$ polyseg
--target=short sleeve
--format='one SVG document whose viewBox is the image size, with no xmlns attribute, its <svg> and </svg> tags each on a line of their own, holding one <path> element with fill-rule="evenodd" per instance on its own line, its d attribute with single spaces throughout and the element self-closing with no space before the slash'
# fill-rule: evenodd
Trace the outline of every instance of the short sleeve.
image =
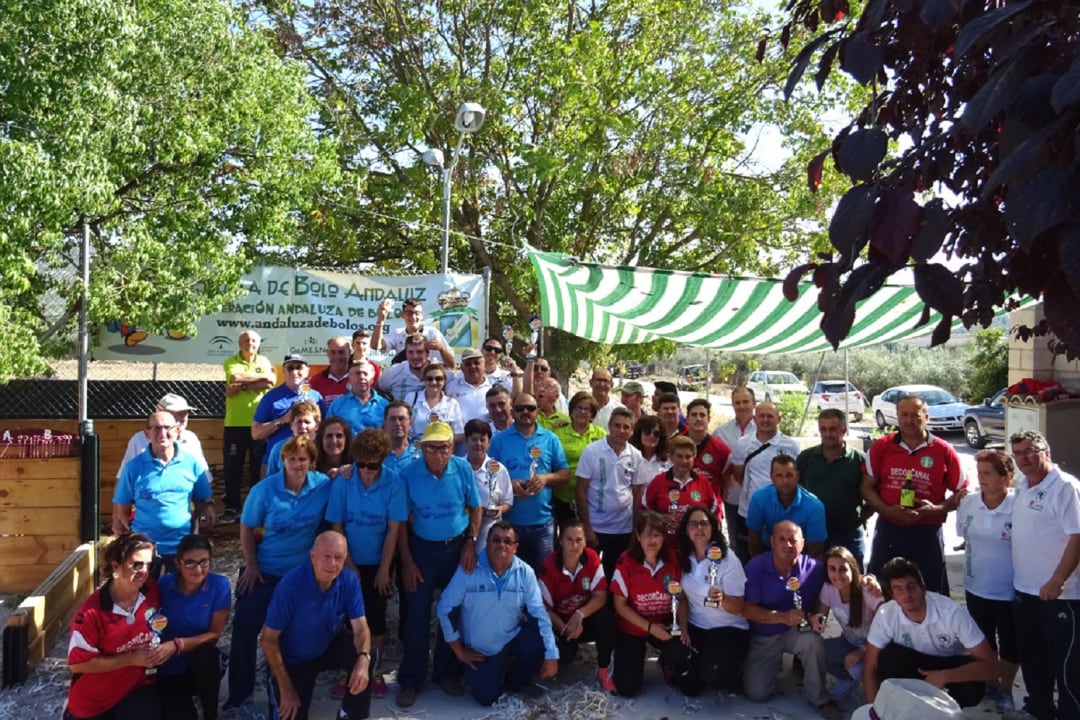
<svg viewBox="0 0 1080 720">
<path fill-rule="evenodd" d="M 892 615 L 899 609 L 895 602 L 890 601 L 882 605 L 878 610 L 873 619 L 867 638 L 868 643 L 880 649 L 882 649 L 889 645 L 892 640 L 891 633 Z"/>
<path fill-rule="evenodd" d="M 744 597 L 746 590 L 747 578 L 741 562 L 733 553 L 729 553 L 726 559 L 726 563 L 728 567 L 722 579 L 722 587 L 725 594 L 737 597 Z"/>
<path fill-rule="evenodd" d="M 325 514 L 326 521 L 332 523 L 344 523 L 345 517 L 347 482 L 337 482 L 332 485 L 330 496 Z M 354 465 L 353 471 L 355 474 L 356 470 Z"/>
<path fill-rule="evenodd" d="M 212 612 L 217 612 L 223 610 L 227 610 L 231 608 L 231 587 L 228 578 L 222 575 L 214 573 L 208 576 L 211 580 L 210 590 L 211 592 L 211 608 Z"/>
<path fill-rule="evenodd" d="M 269 476 L 261 481 L 254 487 L 250 490 L 244 504 L 241 516 L 241 523 L 249 527 L 254 528 L 260 527 L 266 519 L 266 510 L 263 496 L 269 480 L 272 476 Z"/>
</svg>

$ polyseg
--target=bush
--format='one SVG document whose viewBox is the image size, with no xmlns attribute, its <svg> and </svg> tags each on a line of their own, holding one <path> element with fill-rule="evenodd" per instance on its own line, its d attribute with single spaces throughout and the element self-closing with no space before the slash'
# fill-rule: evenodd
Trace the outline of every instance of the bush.
<svg viewBox="0 0 1080 720">
<path fill-rule="evenodd" d="M 802 435 L 802 420 L 806 410 L 807 396 L 799 393 L 783 393 L 776 404 L 781 416 L 780 423 L 780 431 L 788 436 L 797 437 Z"/>
</svg>

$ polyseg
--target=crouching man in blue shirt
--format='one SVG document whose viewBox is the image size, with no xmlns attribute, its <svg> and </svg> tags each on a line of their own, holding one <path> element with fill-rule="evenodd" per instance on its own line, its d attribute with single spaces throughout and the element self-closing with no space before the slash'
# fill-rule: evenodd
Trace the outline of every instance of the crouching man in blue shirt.
<svg viewBox="0 0 1080 720">
<path fill-rule="evenodd" d="M 369 684 L 370 638 L 359 580 L 354 572 L 341 573 L 347 556 L 347 542 L 343 534 L 328 530 L 317 537 L 310 553 L 310 561 L 285 574 L 274 590 L 262 632 L 261 643 L 271 677 L 269 689 L 271 717 L 283 720 L 307 720 L 317 674 L 326 670 L 343 670 L 348 672 L 348 691 L 343 698 L 338 719 L 357 720 L 369 717 L 371 696 Z M 348 628 L 341 620 L 348 617 Z"/>
<path fill-rule="evenodd" d="M 491 706 L 505 690 L 537 698 L 542 692 L 531 680 L 538 672 L 542 678 L 551 678 L 557 674 L 559 653 L 534 571 L 516 555 L 518 540 L 514 527 L 508 521 L 498 521 L 490 528 L 485 548 L 479 555 L 475 570 L 469 574 L 459 567 L 443 593 L 437 607 L 437 614 L 448 645 L 465 667 L 465 679 L 476 699 L 484 706 Z"/>
</svg>

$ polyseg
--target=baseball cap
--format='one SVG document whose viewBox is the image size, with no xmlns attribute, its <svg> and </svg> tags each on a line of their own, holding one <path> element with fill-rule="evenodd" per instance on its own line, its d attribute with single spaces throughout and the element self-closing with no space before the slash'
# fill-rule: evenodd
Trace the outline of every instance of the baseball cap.
<svg viewBox="0 0 1080 720">
<path fill-rule="evenodd" d="M 622 393 L 631 394 L 644 395 L 644 387 L 639 381 L 629 381 L 624 383 L 621 390 Z"/>
<path fill-rule="evenodd" d="M 304 365 L 308 365 L 309 363 L 303 355 L 294 353 L 291 353 L 286 355 L 283 361 L 282 366 L 286 365 L 290 363 L 300 363 Z"/>
<path fill-rule="evenodd" d="M 461 359 L 463 361 L 476 358 L 483 358 L 483 355 L 478 349 L 470 347 L 465 349 L 462 353 Z"/>
<path fill-rule="evenodd" d="M 432 422 L 427 425 L 420 439 L 420 443 L 431 442 L 446 442 L 453 441 L 453 431 L 449 424 L 442 422 Z"/>
<path fill-rule="evenodd" d="M 161 398 L 157 404 L 160 409 L 169 412 L 186 412 L 195 411 L 194 407 L 190 406 L 185 398 L 177 394 L 172 393 L 168 393 Z"/>
</svg>

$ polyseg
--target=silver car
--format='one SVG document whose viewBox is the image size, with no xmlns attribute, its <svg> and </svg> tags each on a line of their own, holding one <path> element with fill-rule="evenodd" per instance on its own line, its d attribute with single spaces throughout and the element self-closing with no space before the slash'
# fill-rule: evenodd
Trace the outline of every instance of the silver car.
<svg viewBox="0 0 1080 720">
<path fill-rule="evenodd" d="M 826 409 L 834 409 L 847 412 L 853 416 L 855 422 L 861 422 L 866 406 L 866 401 L 860 391 L 852 384 L 843 380 L 823 380 L 815 383 L 811 392 L 810 405 L 819 412 Z"/>
<path fill-rule="evenodd" d="M 918 395 L 928 406 L 929 420 L 926 427 L 932 431 L 957 432 L 962 430 L 964 414 L 968 406 L 960 399 L 948 391 L 936 386 L 928 385 L 903 385 L 889 388 L 872 400 L 872 410 L 879 429 L 898 426 L 896 407 L 897 400 L 909 395 Z"/>
</svg>

